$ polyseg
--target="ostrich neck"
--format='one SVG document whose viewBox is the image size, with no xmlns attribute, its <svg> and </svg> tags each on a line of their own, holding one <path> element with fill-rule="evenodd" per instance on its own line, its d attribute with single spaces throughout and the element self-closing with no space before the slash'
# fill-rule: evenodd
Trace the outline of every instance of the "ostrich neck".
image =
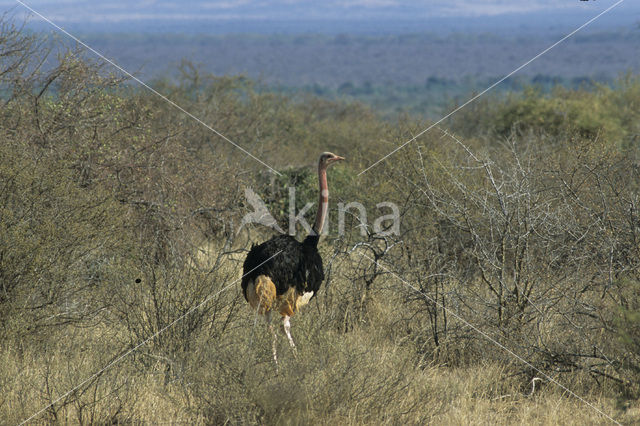
<svg viewBox="0 0 640 426">
<path fill-rule="evenodd" d="M 327 213 L 328 207 L 328 187 L 327 180 L 326 167 L 321 167 L 320 164 L 318 168 L 319 188 L 319 197 L 317 213 L 315 223 L 312 231 L 312 235 L 321 235 L 323 227 Z"/>
</svg>

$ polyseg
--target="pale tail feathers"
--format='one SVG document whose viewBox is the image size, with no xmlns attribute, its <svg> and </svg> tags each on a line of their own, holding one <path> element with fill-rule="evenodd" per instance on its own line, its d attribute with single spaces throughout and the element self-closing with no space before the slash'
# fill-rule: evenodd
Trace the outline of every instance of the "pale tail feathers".
<svg viewBox="0 0 640 426">
<path fill-rule="evenodd" d="M 303 295 L 298 298 L 297 307 L 298 308 L 305 305 L 309 303 L 310 299 L 313 297 L 314 293 L 315 292 L 312 291 L 308 292 L 303 293 Z"/>
</svg>

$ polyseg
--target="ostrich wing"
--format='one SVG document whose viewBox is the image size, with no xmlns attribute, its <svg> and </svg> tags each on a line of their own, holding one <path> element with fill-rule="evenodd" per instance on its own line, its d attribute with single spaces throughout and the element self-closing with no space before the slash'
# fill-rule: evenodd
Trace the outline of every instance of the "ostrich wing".
<svg viewBox="0 0 640 426">
<path fill-rule="evenodd" d="M 300 243 L 294 237 L 287 235 L 279 235 L 259 245 L 252 247 L 244 263 L 243 268 L 245 275 L 242 281 L 243 292 L 245 291 L 249 282 L 259 275 L 268 275 L 276 286 L 276 291 L 278 295 L 284 294 L 289 288 L 294 287 L 300 294 L 311 291 L 317 292 L 324 277 L 322 260 L 314 245 Z"/>
</svg>

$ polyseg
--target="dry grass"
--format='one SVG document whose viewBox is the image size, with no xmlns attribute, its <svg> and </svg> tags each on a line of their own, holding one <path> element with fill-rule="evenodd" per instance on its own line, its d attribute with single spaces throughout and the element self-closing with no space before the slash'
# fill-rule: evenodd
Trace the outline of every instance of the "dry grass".
<svg viewBox="0 0 640 426">
<path fill-rule="evenodd" d="M 349 288 L 350 282 L 338 281 L 293 320 L 293 333 L 298 345 L 297 356 L 293 354 L 283 337 L 279 338 L 280 366 L 271 361 L 270 336 L 262 320 L 254 326 L 255 315 L 243 302 L 222 334 L 217 323 L 200 331 L 187 354 L 165 354 L 160 347 L 149 344 L 111 368 L 89 386 L 82 387 L 36 418 L 39 423 L 87 423 L 104 422 L 160 424 L 220 424 L 224 423 L 319 424 L 606 424 L 609 420 L 553 384 L 541 383 L 533 396 L 525 377 L 514 373 L 520 370 L 516 362 L 501 365 L 495 361 L 469 360 L 469 366 L 449 367 L 425 356 L 414 342 L 399 329 L 398 300 L 391 289 L 381 291 L 368 304 L 367 314 L 346 333 L 327 323 L 327 303 Z M 71 329 L 23 342 L 21 346 L 5 345 L 0 353 L 3 395 L 0 401 L 0 416 L 8 423 L 19 423 L 106 365 L 116 352 L 119 330 L 113 325 L 84 329 Z M 608 387 L 593 388 L 578 376 L 572 376 L 569 388 L 618 421 L 631 424 L 640 421 L 640 407 L 636 402 L 623 408 Z M 225 293 L 225 300 L 230 303 L 240 290 L 238 285 Z M 172 369 L 168 371 L 165 357 L 171 359 Z M 487 351 L 501 351 L 496 347 L 488 346 Z"/>
</svg>

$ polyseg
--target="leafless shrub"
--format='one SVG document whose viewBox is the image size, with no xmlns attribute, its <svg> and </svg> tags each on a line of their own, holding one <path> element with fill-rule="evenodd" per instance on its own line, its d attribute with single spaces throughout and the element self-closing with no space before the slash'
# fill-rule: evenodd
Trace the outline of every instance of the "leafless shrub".
<svg viewBox="0 0 640 426">
<path fill-rule="evenodd" d="M 627 174 L 634 169 L 629 161 L 597 140 L 570 140 L 571 148 L 540 146 L 536 137 L 512 138 L 489 149 L 472 149 L 453 135 L 444 132 L 448 148 L 435 149 L 431 146 L 418 146 L 394 179 L 408 193 L 413 194 L 411 213 L 403 224 L 413 230 L 404 234 L 404 276 L 419 287 L 422 294 L 409 291 L 411 301 L 423 299 L 431 328 L 431 340 L 436 347 L 451 326 L 445 306 L 477 325 L 493 331 L 507 345 L 538 361 L 539 366 L 556 372 L 582 370 L 623 382 L 619 368 L 622 360 L 613 348 L 616 333 L 602 334 L 619 302 L 611 291 L 626 295 L 631 289 L 619 280 L 637 274 L 634 207 L 637 174 Z M 479 341 L 482 337 L 465 334 L 464 338 Z"/>
</svg>

